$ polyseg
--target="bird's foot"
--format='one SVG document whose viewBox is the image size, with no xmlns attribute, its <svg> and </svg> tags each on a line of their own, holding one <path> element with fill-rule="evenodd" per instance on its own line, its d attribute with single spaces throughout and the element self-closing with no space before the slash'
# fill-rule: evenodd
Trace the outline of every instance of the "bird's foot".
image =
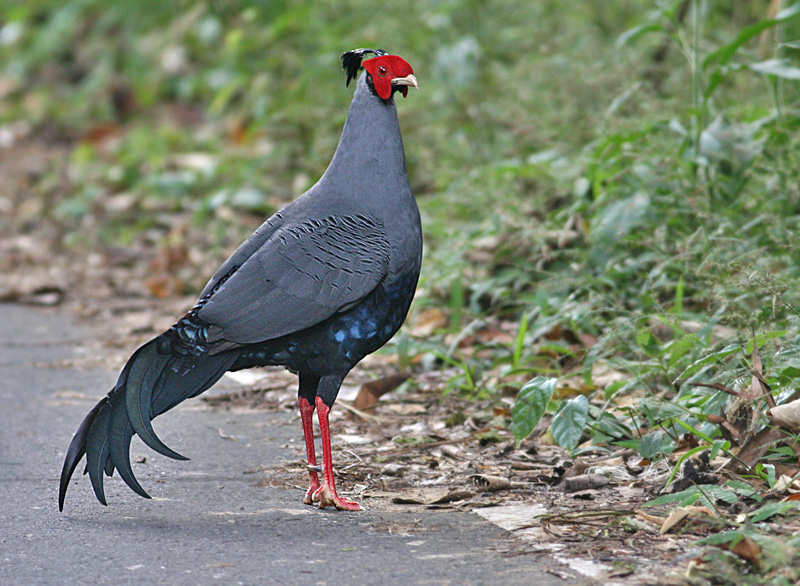
<svg viewBox="0 0 800 586">
<path fill-rule="evenodd" d="M 309 472 L 309 487 L 303 499 L 303 504 L 312 505 L 319 502 L 318 492 L 320 491 L 321 486 L 318 473 L 321 472 L 318 466 L 309 464 L 307 467 Z"/>
<path fill-rule="evenodd" d="M 320 501 L 318 494 L 320 490 L 320 486 L 319 482 L 312 482 L 303 499 L 303 503 L 308 505 L 312 505 Z"/>
<path fill-rule="evenodd" d="M 348 500 L 338 496 L 335 489 L 326 482 L 324 480 L 322 486 L 311 496 L 314 502 L 319 501 L 318 507 L 323 509 L 328 506 L 332 506 L 339 510 L 358 511 L 364 510 L 359 504 Z"/>
</svg>

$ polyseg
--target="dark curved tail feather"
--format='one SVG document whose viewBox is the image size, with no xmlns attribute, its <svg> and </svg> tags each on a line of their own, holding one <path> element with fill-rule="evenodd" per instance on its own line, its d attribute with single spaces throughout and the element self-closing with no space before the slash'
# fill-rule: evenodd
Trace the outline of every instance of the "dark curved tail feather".
<svg viewBox="0 0 800 586">
<path fill-rule="evenodd" d="M 159 354 L 154 344 L 142 346 L 137 353 L 141 355 L 134 361 L 128 373 L 128 380 L 126 386 L 131 389 L 125 396 L 128 417 L 135 431 L 145 443 L 154 450 L 168 457 L 179 460 L 186 460 L 187 458 L 168 448 L 157 436 L 152 428 L 151 421 L 154 416 L 151 409 L 151 404 L 154 387 L 164 378 L 165 368 L 173 358 L 171 355 Z"/>
<path fill-rule="evenodd" d="M 138 433 L 144 442 L 154 450 L 174 459 L 187 459 L 165 445 L 154 432 L 151 420 L 188 398 L 198 395 L 214 384 L 234 362 L 238 356 L 235 352 L 212 355 L 189 356 L 158 353 L 156 340 L 152 340 L 137 350 L 123 369 L 114 388 L 89 412 L 80 425 L 68 448 L 61 474 L 59 493 L 59 511 L 63 510 L 65 496 L 71 478 L 80 460 L 86 455 L 88 474 L 97 499 L 106 506 L 102 474 L 111 476 L 115 468 L 119 470 L 120 476 L 133 491 L 145 498 L 151 498 L 137 481 L 131 466 L 129 448 L 133 435 Z"/>
<path fill-rule="evenodd" d="M 65 496 L 69 481 L 74 472 L 75 468 L 86 452 L 86 443 L 90 428 L 97 414 L 106 404 L 108 398 L 103 398 L 87 415 L 80 425 L 68 448 L 64 463 L 62 469 L 60 480 L 59 501 L 59 511 L 63 511 L 63 507 Z"/>
</svg>

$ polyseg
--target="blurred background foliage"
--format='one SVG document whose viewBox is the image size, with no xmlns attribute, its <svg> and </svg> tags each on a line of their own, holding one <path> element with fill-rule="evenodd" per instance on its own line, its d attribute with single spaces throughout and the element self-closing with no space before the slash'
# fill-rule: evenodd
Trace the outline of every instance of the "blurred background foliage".
<svg viewBox="0 0 800 586">
<path fill-rule="evenodd" d="M 197 291 L 213 268 L 270 213 L 307 189 L 323 172 L 335 148 L 351 96 L 337 60 L 343 51 L 365 45 L 400 54 L 412 64 L 422 87 L 398 104 L 412 183 L 423 214 L 426 248 L 420 291 L 407 326 L 390 347 L 404 366 L 442 371 L 444 391 L 508 402 L 533 375 L 561 377 L 551 410 L 573 395 L 589 395 L 607 407 L 627 394 L 672 401 L 677 410 L 658 414 L 645 402 L 616 418 L 593 406 L 582 417 L 594 421 L 595 441 L 640 441 L 642 429 L 665 429 L 664 441 L 646 444 L 652 455 L 674 450 L 676 419 L 717 438 L 720 432 L 705 419 L 725 406 L 730 396 L 688 386 L 687 381 L 736 385 L 750 376 L 753 333 L 761 335 L 765 374 L 780 402 L 794 397 L 799 366 L 798 227 L 800 216 L 798 129 L 800 10 L 793 2 L 698 0 L 478 0 L 302 2 L 297 0 L 144 2 L 7 0 L 0 9 L 0 159 L 30 143 L 59 153 L 49 165 L 4 188 L 0 228 L 25 234 L 50 225 L 52 245 L 82 254 L 108 246 L 164 248 L 181 239 L 205 261 L 189 263 L 186 291 Z"/>
</svg>

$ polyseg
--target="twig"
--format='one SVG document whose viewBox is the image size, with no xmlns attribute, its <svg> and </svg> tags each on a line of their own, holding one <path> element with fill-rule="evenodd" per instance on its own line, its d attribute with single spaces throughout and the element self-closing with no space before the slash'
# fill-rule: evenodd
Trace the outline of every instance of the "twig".
<svg viewBox="0 0 800 586">
<path fill-rule="evenodd" d="M 721 391 L 739 398 L 741 397 L 739 392 L 736 391 L 719 383 L 689 383 L 691 386 L 704 387 L 713 389 Z"/>
<path fill-rule="evenodd" d="M 357 455 L 354 451 L 348 449 L 344 449 L 340 451 L 343 451 L 355 457 L 360 463 L 363 462 L 362 458 Z"/>
<path fill-rule="evenodd" d="M 350 412 L 361 418 L 366 421 L 372 423 L 381 424 L 385 424 L 390 422 L 390 420 L 386 418 L 368 414 L 350 405 L 343 401 L 340 401 L 336 404 L 341 406 Z"/>
<path fill-rule="evenodd" d="M 719 518 L 722 518 L 723 516 L 719 509 L 717 507 L 715 503 L 715 499 L 711 499 L 701 487 L 700 485 L 693 481 L 692 484 L 701 494 L 712 507 Z"/>
</svg>

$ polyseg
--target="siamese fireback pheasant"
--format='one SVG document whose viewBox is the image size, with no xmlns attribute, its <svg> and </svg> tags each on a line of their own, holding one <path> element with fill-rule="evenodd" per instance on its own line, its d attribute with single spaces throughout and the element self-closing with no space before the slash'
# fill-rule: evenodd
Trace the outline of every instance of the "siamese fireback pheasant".
<svg viewBox="0 0 800 586">
<path fill-rule="evenodd" d="M 156 435 L 150 421 L 178 404 L 209 389 L 225 372 L 265 365 L 282 365 L 299 375 L 298 401 L 308 458 L 310 486 L 302 502 L 358 511 L 362 507 L 336 495 L 328 418 L 344 377 L 361 359 L 387 342 L 403 323 L 415 291 L 421 264 L 422 238 L 419 212 L 410 187 L 394 98 L 396 91 L 406 97 L 409 86 L 419 87 L 411 66 L 399 56 L 372 49 L 357 49 L 340 56 L 347 82 L 358 79 L 339 144 L 327 169 L 314 187 L 271 217 L 223 263 L 201 293 L 195 306 L 168 330 L 140 347 L 125 365 L 114 388 L 86 416 L 68 447 L 60 479 L 59 510 L 63 510 L 65 494 L 74 470 L 85 454 L 87 472 L 98 501 L 106 505 L 102 474 L 111 475 L 115 469 L 130 488 L 143 497 L 150 498 L 134 476 L 128 448 L 135 433 L 153 450 L 175 459 L 187 459 L 164 444 Z M 323 451 L 321 483 L 315 454 L 312 415 L 317 410 Z M 376 55 L 361 63 L 365 53 Z"/>
</svg>

